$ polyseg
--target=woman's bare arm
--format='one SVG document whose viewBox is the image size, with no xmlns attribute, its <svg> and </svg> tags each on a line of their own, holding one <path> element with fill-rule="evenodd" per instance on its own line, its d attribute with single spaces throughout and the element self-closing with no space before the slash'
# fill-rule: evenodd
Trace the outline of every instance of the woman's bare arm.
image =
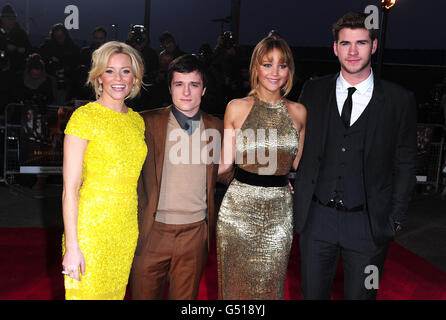
<svg viewBox="0 0 446 320">
<path fill-rule="evenodd" d="M 84 154 L 89 141 L 70 135 L 66 135 L 64 139 L 63 174 L 63 186 L 62 203 L 65 239 L 65 253 L 62 264 L 64 269 L 69 272 L 69 276 L 80 281 L 79 268 L 81 268 L 82 275 L 85 273 L 85 261 L 80 250 L 77 230 L 78 222 L 79 191 L 81 184 L 82 166 Z"/>
</svg>

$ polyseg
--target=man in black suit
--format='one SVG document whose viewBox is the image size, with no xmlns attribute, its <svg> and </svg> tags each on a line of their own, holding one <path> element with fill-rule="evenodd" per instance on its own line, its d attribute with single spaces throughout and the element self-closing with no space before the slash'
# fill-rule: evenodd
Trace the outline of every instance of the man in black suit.
<svg viewBox="0 0 446 320">
<path fill-rule="evenodd" d="M 308 81 L 304 86 L 299 101 L 307 107 L 308 112 L 306 141 L 294 186 L 295 229 L 300 235 L 300 243 L 302 267 L 302 299 L 329 299 L 338 261 L 342 257 L 344 272 L 344 299 L 376 299 L 379 277 L 382 271 L 389 244 L 403 223 L 411 194 L 415 185 L 416 141 L 416 106 L 413 94 L 397 85 L 374 77 L 371 65 L 371 57 L 377 49 L 376 30 L 364 28 L 366 15 L 360 13 L 347 13 L 333 27 L 334 39 L 334 52 L 340 62 L 341 70 L 338 74 Z"/>
</svg>

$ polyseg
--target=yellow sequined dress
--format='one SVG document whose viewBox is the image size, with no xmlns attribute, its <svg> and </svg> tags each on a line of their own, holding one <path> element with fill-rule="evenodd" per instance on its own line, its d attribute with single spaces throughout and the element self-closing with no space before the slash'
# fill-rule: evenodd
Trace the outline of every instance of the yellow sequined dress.
<svg viewBox="0 0 446 320">
<path fill-rule="evenodd" d="M 78 221 L 78 236 L 80 249 L 84 256 L 86 264 L 85 275 L 81 275 L 81 282 L 65 276 L 65 285 L 66 299 L 124 299 L 125 292 L 138 236 L 137 213 L 137 183 L 147 151 L 144 135 L 145 125 L 141 116 L 130 108 L 127 113 L 120 113 L 94 102 L 78 108 L 72 115 L 65 130 L 65 134 L 89 140 L 84 156 L 82 168 L 82 185 L 79 192 Z"/>
<path fill-rule="evenodd" d="M 251 185 L 234 179 L 228 188 L 221 205 L 217 222 L 217 251 L 219 290 L 219 299 L 237 300 L 242 299 L 284 299 L 287 267 L 293 236 L 293 207 L 291 191 L 288 185 L 277 187 Z M 236 162 L 241 169 L 252 173 L 265 175 L 285 175 L 289 173 L 298 150 L 298 133 L 284 102 L 273 104 L 263 102 L 255 97 L 252 109 L 236 136 Z M 261 159 L 263 155 L 268 155 L 268 151 L 271 156 L 268 162 Z M 249 154 L 255 155 L 254 161 L 249 159 Z"/>
</svg>

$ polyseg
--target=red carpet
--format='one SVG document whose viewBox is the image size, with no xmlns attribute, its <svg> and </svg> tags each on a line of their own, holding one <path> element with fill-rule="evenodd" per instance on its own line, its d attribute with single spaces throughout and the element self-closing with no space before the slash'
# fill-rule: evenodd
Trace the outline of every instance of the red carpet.
<svg viewBox="0 0 446 320">
<path fill-rule="evenodd" d="M 0 232 L 0 299 L 64 299 L 63 279 L 61 273 L 61 229 L 55 228 L 44 229 L 40 228 L 2 228 Z M 381 282 L 378 299 L 385 300 L 446 299 L 446 274 L 423 259 L 395 243 L 391 243 Z M 300 270 L 297 234 L 295 238 L 291 254 L 288 272 L 286 291 L 286 299 L 300 299 Z M 216 260 L 215 249 L 209 255 L 208 263 L 200 287 L 199 299 L 217 299 L 217 285 Z M 340 267 L 335 280 L 333 291 L 333 299 L 343 299 L 343 279 Z"/>
</svg>

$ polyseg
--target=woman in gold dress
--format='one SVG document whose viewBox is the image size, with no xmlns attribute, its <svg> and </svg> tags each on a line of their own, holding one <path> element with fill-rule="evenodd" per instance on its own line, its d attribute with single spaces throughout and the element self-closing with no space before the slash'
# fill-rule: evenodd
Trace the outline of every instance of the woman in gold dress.
<svg viewBox="0 0 446 320">
<path fill-rule="evenodd" d="M 96 92 L 97 100 L 80 107 L 72 114 L 65 131 L 63 169 L 63 194 L 62 198 L 64 226 L 63 249 L 63 270 L 65 282 L 66 299 L 124 299 L 125 293 L 138 235 L 137 214 L 137 183 L 147 150 L 144 138 L 145 125 L 140 115 L 125 105 L 125 99 L 135 97 L 141 88 L 144 65 L 137 51 L 124 43 L 113 41 L 105 44 L 93 53 L 91 70 L 88 81 Z"/>
<path fill-rule="evenodd" d="M 287 266 L 293 237 L 292 208 L 292 197 L 288 182 L 287 175 L 291 169 L 296 170 L 302 153 L 305 132 L 306 110 L 303 105 L 285 99 L 293 85 L 294 65 L 291 51 L 284 39 L 277 35 L 272 35 L 263 39 L 255 48 L 252 55 L 250 67 L 252 89 L 247 97 L 233 100 L 228 104 L 224 119 L 225 134 L 223 143 L 222 160 L 219 169 L 219 174 L 229 171 L 235 162 L 235 176 L 226 193 L 221 205 L 217 223 L 217 248 L 219 291 L 219 299 L 284 299 Z"/>
</svg>

